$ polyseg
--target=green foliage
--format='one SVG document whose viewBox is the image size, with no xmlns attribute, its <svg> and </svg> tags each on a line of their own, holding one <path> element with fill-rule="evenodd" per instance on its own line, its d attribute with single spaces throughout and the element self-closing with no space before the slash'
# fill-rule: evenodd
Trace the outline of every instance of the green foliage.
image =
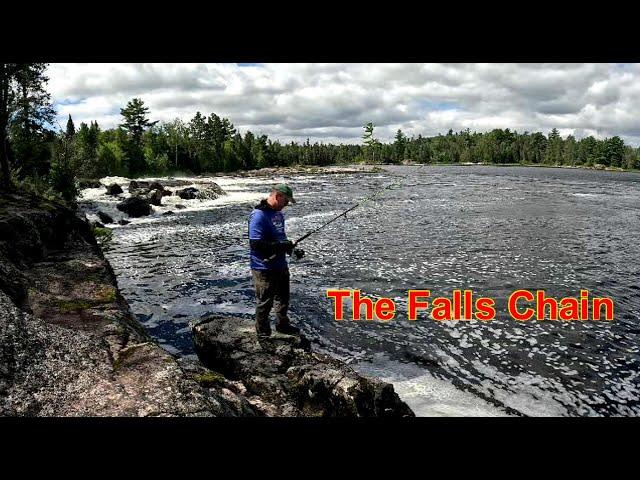
<svg viewBox="0 0 640 480">
<path fill-rule="evenodd" d="M 108 228 L 98 227 L 94 226 L 92 230 L 95 237 L 99 244 L 104 247 L 109 247 L 113 238 L 113 234 L 112 230 Z"/>
<path fill-rule="evenodd" d="M 122 146 L 125 153 L 127 166 L 130 173 L 134 174 L 138 174 L 147 170 L 145 163 L 145 155 L 143 141 L 143 134 L 147 128 L 154 126 L 158 122 L 151 122 L 147 117 L 148 109 L 141 99 L 134 98 L 120 111 L 124 121 L 120 126 L 127 135 L 126 139 Z"/>
<path fill-rule="evenodd" d="M 20 167 L 19 167 L 10 171 L 10 182 L 13 189 L 27 194 L 45 198 L 49 200 L 54 200 L 61 201 L 62 199 L 58 193 L 52 188 L 46 176 L 35 175 L 31 176 L 26 176 L 22 174 Z"/>
<path fill-rule="evenodd" d="M 382 156 L 381 147 L 381 143 L 376 139 L 373 136 L 374 129 L 375 127 L 372 122 L 369 122 L 363 126 L 365 132 L 363 136 L 364 149 L 364 158 L 373 163 L 380 162 Z"/>
<path fill-rule="evenodd" d="M 45 74 L 47 63 L 26 63 L 24 64 L 3 64 L 1 77 L 2 83 L 7 82 L 7 97 L 2 94 L 0 112 L 0 142 L 4 142 L 7 136 L 10 143 L 11 158 L 14 168 L 19 167 L 24 175 L 35 176 L 46 175 L 49 167 L 48 162 L 50 154 L 50 148 L 54 135 L 46 126 L 54 121 L 55 113 L 51 105 L 50 95 L 45 89 L 48 79 Z M 11 65 L 9 74 L 6 65 Z"/>
<path fill-rule="evenodd" d="M 577 140 L 571 135 L 564 140 L 557 129 L 552 129 L 547 136 L 540 132 L 518 132 L 507 129 L 496 129 L 481 134 L 467 130 L 426 137 L 419 135 L 409 137 L 398 129 L 392 142 L 382 143 L 374 137 L 375 125 L 371 122 L 365 123 L 362 145 L 351 144 L 337 145 L 306 141 L 285 143 L 248 131 L 241 134 L 228 119 L 212 113 L 207 117 L 198 111 L 188 123 L 178 119 L 160 124 L 149 120 L 149 110 L 140 99 L 134 98 L 121 110 L 122 122 L 118 127 L 102 131 L 96 122 L 81 123 L 77 130 L 70 115 L 65 128 L 58 136 L 44 128 L 44 120 L 50 117 L 51 112 L 44 86 L 46 82 L 41 64 L 34 64 L 26 70 L 17 64 L 0 64 L 0 79 L 11 77 L 13 118 L 9 126 L 8 157 L 14 160 L 13 184 L 27 190 L 72 201 L 76 196 L 75 177 L 97 178 L 109 175 L 132 176 L 148 173 L 162 175 L 174 172 L 202 173 L 243 170 L 276 166 L 345 164 L 361 162 L 374 163 L 457 163 L 536 164 L 584 166 L 600 165 L 616 168 L 640 168 L 638 149 L 626 146 L 619 136 L 597 141 L 593 136 Z"/>
<path fill-rule="evenodd" d="M 75 143 L 74 158 L 74 166 L 79 175 L 86 178 L 96 178 L 105 175 L 107 172 L 98 160 L 98 153 L 100 141 L 100 129 L 97 122 L 91 122 L 90 126 L 83 122 L 75 136 L 69 137 L 67 132 L 67 138 L 73 138 Z"/>
<path fill-rule="evenodd" d="M 60 135 L 54 142 L 51 161 L 51 168 L 49 174 L 49 180 L 52 187 L 62 198 L 68 202 L 74 201 L 79 193 L 76 184 L 76 173 L 74 157 L 75 153 L 75 142 L 64 135 Z"/>
<path fill-rule="evenodd" d="M 75 137 L 74 136 L 76 132 L 74 123 L 70 114 L 69 115 L 68 120 L 66 126 L 66 136 L 69 138 Z"/>
<path fill-rule="evenodd" d="M 194 380 L 200 384 L 205 387 L 210 387 L 222 384 L 226 381 L 224 376 L 218 373 L 213 371 L 209 371 L 201 374 L 196 374 L 193 376 Z"/>
</svg>

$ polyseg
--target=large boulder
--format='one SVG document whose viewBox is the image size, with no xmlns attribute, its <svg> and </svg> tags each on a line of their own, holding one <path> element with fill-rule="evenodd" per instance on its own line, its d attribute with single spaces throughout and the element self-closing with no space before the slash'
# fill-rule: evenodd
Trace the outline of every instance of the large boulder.
<svg viewBox="0 0 640 480">
<path fill-rule="evenodd" d="M 176 191 L 176 193 L 180 198 L 189 200 L 191 199 L 195 199 L 197 198 L 197 194 L 199 190 L 193 187 L 187 187 L 187 188 L 179 190 Z"/>
<path fill-rule="evenodd" d="M 312 353 L 309 341 L 302 336 L 283 335 L 275 333 L 268 340 L 257 340 L 253 321 L 239 318 L 207 317 L 193 326 L 194 345 L 197 355 L 206 367 L 221 373 L 229 379 L 240 381 L 247 388 L 247 395 L 257 397 L 271 407 L 264 409 L 273 415 L 314 416 L 347 416 L 366 417 L 379 416 L 392 417 L 415 416 L 409 407 L 398 397 L 391 384 L 362 376 L 342 362 L 325 355 Z"/>
<path fill-rule="evenodd" d="M 201 190 L 196 194 L 196 198 L 203 200 L 214 200 L 218 198 L 223 195 L 226 195 L 226 192 L 218 185 L 214 183 L 211 183 Z"/>
<path fill-rule="evenodd" d="M 117 209 L 127 214 L 131 217 L 139 217 L 149 215 L 151 214 L 152 208 L 148 199 L 136 196 L 132 196 L 119 203 L 116 205 Z"/>
<path fill-rule="evenodd" d="M 157 190 L 152 190 L 147 196 L 147 198 L 152 205 L 159 206 L 161 205 L 161 200 L 163 196 L 162 190 L 159 190 L 155 189 Z"/>
<path fill-rule="evenodd" d="M 114 222 L 113 218 L 109 215 L 101 211 L 98 211 L 97 214 L 101 222 L 105 224 L 109 224 L 114 223 Z"/>
<path fill-rule="evenodd" d="M 107 189 L 106 194 L 109 195 L 117 195 L 123 193 L 122 189 L 117 183 L 113 183 L 106 187 Z"/>
<path fill-rule="evenodd" d="M 129 193 L 134 193 L 138 190 L 143 189 L 149 189 L 149 182 L 141 181 L 136 181 L 134 180 L 129 183 L 128 189 Z"/>
</svg>

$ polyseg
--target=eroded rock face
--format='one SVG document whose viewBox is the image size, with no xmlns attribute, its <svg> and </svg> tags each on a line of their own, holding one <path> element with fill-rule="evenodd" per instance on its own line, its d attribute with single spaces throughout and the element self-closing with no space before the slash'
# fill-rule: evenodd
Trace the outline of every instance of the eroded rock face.
<svg viewBox="0 0 640 480">
<path fill-rule="evenodd" d="M 204 365 L 223 374 L 230 379 L 240 381 L 246 387 L 247 395 L 256 397 L 263 403 L 254 405 L 271 415 L 302 416 L 355 416 L 359 417 L 380 416 L 400 417 L 414 415 L 410 408 L 397 396 L 391 384 L 362 376 L 338 360 L 312 352 L 309 342 L 303 337 L 274 334 L 270 339 L 258 342 L 252 321 L 238 318 L 209 317 L 193 326 L 194 343 L 198 356 Z"/>
<path fill-rule="evenodd" d="M 187 376 L 168 353 L 153 343 L 131 331 L 127 335 L 115 324 L 110 336 L 126 341 L 124 345 L 114 342 L 110 344 L 104 336 L 47 322 L 18 310 L 4 293 L 0 292 L 0 416 L 223 416 L 250 415 L 254 412 L 238 399 L 235 404 L 220 395 L 213 395 Z"/>
<path fill-rule="evenodd" d="M 0 281 L 0 416 L 168 416 L 245 416 L 261 414 L 233 391 L 220 385 L 211 385 L 191 373 L 149 338 L 119 292 L 114 274 L 95 241 L 88 222 L 71 211 L 50 202 L 0 195 L 0 222 L 18 227 L 0 236 L 0 271 L 11 274 L 12 284 Z"/>
</svg>

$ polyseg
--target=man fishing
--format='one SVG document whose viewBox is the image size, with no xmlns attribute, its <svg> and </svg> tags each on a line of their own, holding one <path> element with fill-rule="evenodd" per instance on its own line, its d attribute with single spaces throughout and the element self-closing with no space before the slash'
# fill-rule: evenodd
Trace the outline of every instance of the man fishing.
<svg viewBox="0 0 640 480">
<path fill-rule="evenodd" d="M 290 276 L 286 256 L 294 253 L 294 244 L 286 238 L 285 227 L 285 220 L 282 211 L 286 205 L 295 203 L 292 190 L 287 184 L 280 184 L 273 187 L 268 198 L 262 200 L 253 210 L 249 216 L 250 263 L 256 294 L 257 303 L 256 308 L 256 329 L 259 340 L 271 336 L 271 327 L 269 316 L 271 309 L 275 301 L 276 331 L 284 334 L 295 335 L 300 333 L 299 329 L 291 325 L 287 314 L 290 297 Z M 301 257 L 304 252 L 296 249 L 296 256 Z"/>
<path fill-rule="evenodd" d="M 304 251 L 295 248 L 299 243 L 339 219 L 345 217 L 348 213 L 399 185 L 401 179 L 375 192 L 318 227 L 308 232 L 293 243 L 286 238 L 285 223 L 282 209 L 290 203 L 295 203 L 292 190 L 287 184 L 279 184 L 273 188 L 268 198 L 263 200 L 255 207 L 249 218 L 250 262 L 257 297 L 256 316 L 256 328 L 259 339 L 269 337 L 271 333 L 269 314 L 274 302 L 276 303 L 276 331 L 287 334 L 299 334 L 299 329 L 290 325 L 287 313 L 289 301 L 289 285 L 290 279 L 286 256 L 293 253 L 298 259 L 304 255 Z"/>
</svg>

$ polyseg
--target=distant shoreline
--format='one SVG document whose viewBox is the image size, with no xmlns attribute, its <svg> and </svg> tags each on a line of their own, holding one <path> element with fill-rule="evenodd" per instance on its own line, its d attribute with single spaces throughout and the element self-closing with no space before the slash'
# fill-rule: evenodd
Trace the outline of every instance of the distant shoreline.
<svg viewBox="0 0 640 480">
<path fill-rule="evenodd" d="M 248 177 L 258 177 L 302 175 L 333 174 L 369 174 L 387 172 L 386 167 L 403 166 L 430 167 L 455 166 L 459 167 L 464 166 L 522 167 L 549 168 L 576 170 L 585 170 L 634 173 L 640 173 L 640 169 L 625 169 L 618 167 L 606 167 L 558 165 L 510 163 L 478 163 L 469 162 L 465 163 L 413 163 L 391 164 L 367 164 L 363 163 L 327 165 L 320 166 L 314 165 L 297 165 L 277 167 L 269 167 L 252 170 L 239 170 L 231 172 L 205 172 L 198 174 L 194 174 L 187 172 L 168 172 L 159 175 L 149 174 L 144 174 L 134 177 L 122 177 L 130 180 L 147 179 L 162 179 L 178 177 L 199 178 L 210 178 L 231 176 Z M 100 179 L 81 179 L 81 181 L 100 181 Z"/>
<path fill-rule="evenodd" d="M 420 163 L 415 163 L 397 164 L 401 166 L 461 166 L 484 166 L 507 167 L 525 167 L 548 168 L 554 168 L 576 170 L 589 170 L 602 171 L 617 172 L 640 173 L 640 169 L 626 169 L 619 167 L 610 167 L 600 166 L 602 167 L 579 165 L 561 165 L 539 164 L 506 163 L 481 163 L 467 162 L 459 163 L 428 163 L 424 164 Z"/>
</svg>

